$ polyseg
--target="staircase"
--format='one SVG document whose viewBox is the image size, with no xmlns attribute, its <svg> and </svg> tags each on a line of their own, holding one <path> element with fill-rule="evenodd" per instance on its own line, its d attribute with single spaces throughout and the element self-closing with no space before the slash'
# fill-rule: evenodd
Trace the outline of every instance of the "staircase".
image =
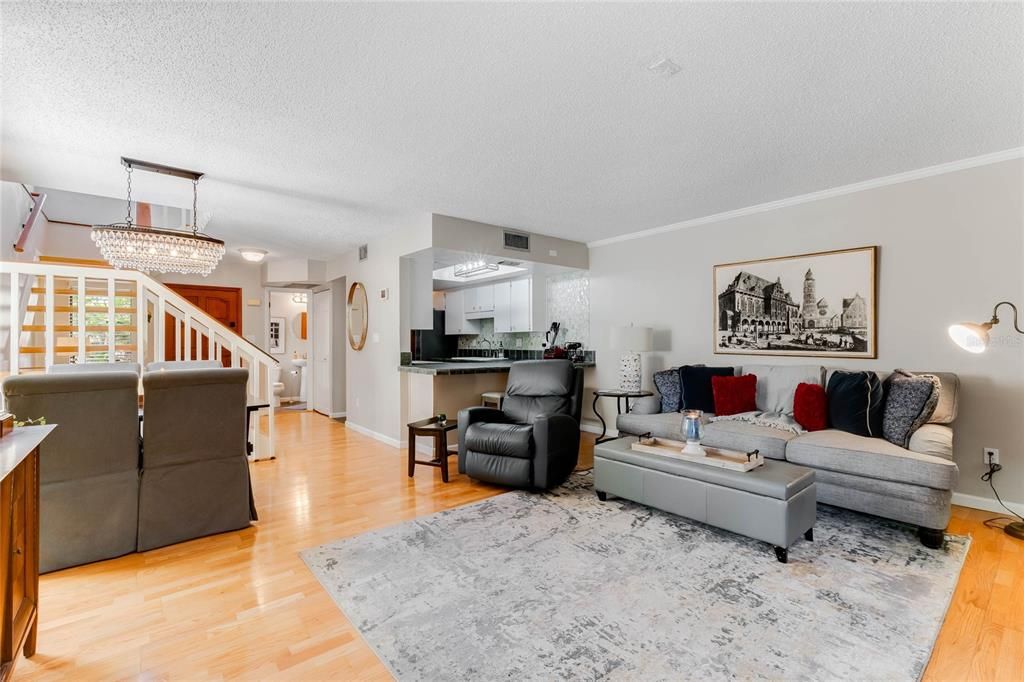
<svg viewBox="0 0 1024 682">
<path fill-rule="evenodd" d="M 271 405 L 260 412 L 267 416 L 267 439 L 258 437 L 260 419 L 256 419 L 256 459 L 272 458 L 274 437 L 273 372 L 277 360 L 161 283 L 138 271 L 52 263 L 0 261 L 0 376 L 44 371 L 54 364 L 101 362 L 138 362 L 144 366 L 153 361 L 222 359 L 229 366 L 249 369 L 248 402 Z"/>
</svg>

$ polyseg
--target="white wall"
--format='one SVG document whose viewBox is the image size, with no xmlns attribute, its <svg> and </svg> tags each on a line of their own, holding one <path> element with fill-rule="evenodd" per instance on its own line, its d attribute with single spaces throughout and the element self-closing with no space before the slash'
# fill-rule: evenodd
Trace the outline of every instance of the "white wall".
<svg viewBox="0 0 1024 682">
<path fill-rule="evenodd" d="M 346 277 L 347 286 L 359 281 L 366 287 L 368 299 L 368 338 L 362 351 L 353 351 L 342 332 L 334 342 L 346 344 L 346 401 L 347 425 L 358 430 L 369 431 L 396 445 L 404 440 L 404 393 L 407 389 L 406 375 L 398 371 L 401 350 L 409 345 L 409 339 L 402 340 L 400 307 L 400 257 L 430 247 L 431 235 L 429 216 L 425 216 L 368 243 L 368 260 L 359 263 L 357 252 L 353 251 L 327 265 L 327 280 Z M 379 299 L 380 289 L 390 290 L 390 299 Z"/>
<path fill-rule="evenodd" d="M 245 260 L 237 253 L 228 251 L 216 269 L 207 277 L 174 273 L 163 275 L 152 273 L 155 279 L 166 283 L 231 287 L 241 287 L 243 299 L 242 312 L 242 334 L 247 340 L 261 348 L 265 348 L 266 316 L 265 311 L 266 305 L 260 265 Z"/>
<path fill-rule="evenodd" d="M 307 323 L 307 338 L 303 339 L 299 336 L 300 328 L 299 319 L 302 312 L 307 312 L 307 303 L 295 302 L 292 297 L 298 292 L 285 292 L 275 291 L 270 293 L 269 317 L 284 317 L 284 353 L 280 355 L 275 354 L 274 357 L 279 360 L 281 369 L 281 382 L 285 385 L 283 397 L 297 397 L 300 393 L 300 383 L 299 368 L 292 362 L 296 357 L 308 359 L 310 348 L 309 337 L 312 329 Z"/>
<path fill-rule="evenodd" d="M 347 387 L 346 383 L 347 363 L 347 278 L 341 277 L 328 282 L 331 291 L 332 321 L 332 330 L 331 335 L 333 343 L 332 352 L 332 409 L 334 414 L 346 414 L 346 401 Z"/>
<path fill-rule="evenodd" d="M 1024 503 L 1024 336 L 1013 334 L 1008 311 L 995 331 L 993 347 L 980 356 L 956 349 L 945 333 L 951 322 L 987 320 L 996 301 L 1009 299 L 1024 305 L 1024 223 L 1022 203 L 1024 161 L 1012 160 L 669 232 L 593 248 L 590 257 L 592 341 L 600 361 L 590 380 L 603 387 L 617 385 L 617 353 L 608 346 L 608 328 L 629 322 L 655 327 L 658 352 L 651 354 L 645 371 L 686 363 L 737 365 L 765 362 L 793 364 L 817 363 L 812 359 L 714 355 L 712 348 L 712 269 L 715 264 L 875 244 L 879 246 L 879 356 L 877 360 L 827 360 L 822 363 L 857 368 L 953 371 L 962 378 L 960 413 L 955 425 L 955 457 L 961 469 L 959 492 L 991 498 L 987 485 L 977 479 L 983 471 L 982 447 L 999 447 L 1005 470 L 995 479 L 1003 499 Z"/>
</svg>

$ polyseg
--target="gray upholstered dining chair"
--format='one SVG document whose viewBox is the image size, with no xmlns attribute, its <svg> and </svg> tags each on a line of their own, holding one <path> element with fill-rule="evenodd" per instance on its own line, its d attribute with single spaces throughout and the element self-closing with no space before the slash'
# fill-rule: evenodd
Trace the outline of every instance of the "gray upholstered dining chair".
<svg viewBox="0 0 1024 682">
<path fill-rule="evenodd" d="M 138 376 L 135 371 L 113 371 L 13 375 L 4 381 L 3 390 L 8 409 L 23 420 L 43 418 L 57 427 L 40 447 L 40 570 L 45 573 L 72 566 L 116 557 L 136 550 L 139 486 L 139 461 Z"/>
<path fill-rule="evenodd" d="M 146 372 L 157 371 L 164 371 L 194 369 L 210 369 L 223 368 L 222 362 L 217 360 L 182 360 L 178 361 L 156 361 L 146 364 Z"/>
<path fill-rule="evenodd" d="M 147 371 L 143 377 L 145 400 L 144 439 L 139 507 L 138 550 L 143 551 L 207 535 L 244 528 L 255 518 L 251 497 L 245 430 L 248 370 L 235 368 Z"/>
<path fill-rule="evenodd" d="M 582 404 L 582 371 L 567 360 L 518 361 L 511 366 L 501 410 L 488 407 L 473 407 L 460 410 L 458 418 L 459 446 L 459 472 L 480 480 L 517 487 L 547 489 L 557 486 L 566 480 L 577 464 L 580 438 L 579 426 Z"/>
<path fill-rule="evenodd" d="M 141 364 L 132 362 L 100 362 L 86 363 L 53 364 L 47 370 L 47 374 L 72 374 L 106 372 L 114 372 L 133 371 L 138 377 L 141 373 Z"/>
</svg>

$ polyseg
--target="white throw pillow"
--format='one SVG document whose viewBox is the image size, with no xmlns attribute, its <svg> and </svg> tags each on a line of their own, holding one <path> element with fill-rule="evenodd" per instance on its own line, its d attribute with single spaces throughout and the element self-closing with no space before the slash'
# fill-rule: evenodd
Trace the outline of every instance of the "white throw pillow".
<svg viewBox="0 0 1024 682">
<path fill-rule="evenodd" d="M 795 391 L 800 383 L 823 385 L 823 367 L 815 365 L 796 365 L 792 366 L 776 365 L 752 365 L 742 367 L 742 374 L 753 374 L 757 377 L 755 402 L 759 411 L 792 415 Z"/>
</svg>

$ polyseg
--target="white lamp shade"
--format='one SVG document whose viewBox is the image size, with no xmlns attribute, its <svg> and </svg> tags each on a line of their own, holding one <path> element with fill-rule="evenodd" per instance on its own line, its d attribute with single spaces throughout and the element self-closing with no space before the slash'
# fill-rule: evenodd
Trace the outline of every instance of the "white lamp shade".
<svg viewBox="0 0 1024 682">
<path fill-rule="evenodd" d="M 632 352 L 649 352 L 653 350 L 653 329 L 649 327 L 631 326 L 617 326 L 611 329 L 611 336 L 610 340 L 612 348 L 616 350 Z"/>
<path fill-rule="evenodd" d="M 973 353 L 981 353 L 985 351 L 989 342 L 989 330 L 993 327 L 991 323 L 978 324 L 972 323 L 961 323 L 953 325 L 948 328 L 948 333 L 950 337 L 958 346 L 967 351 Z"/>
</svg>

